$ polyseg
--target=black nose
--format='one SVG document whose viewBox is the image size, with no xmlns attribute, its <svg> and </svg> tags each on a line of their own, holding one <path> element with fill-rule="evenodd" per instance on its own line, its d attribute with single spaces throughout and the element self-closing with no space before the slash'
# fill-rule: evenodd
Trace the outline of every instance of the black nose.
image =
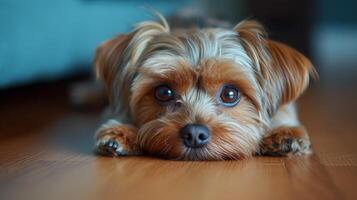
<svg viewBox="0 0 357 200">
<path fill-rule="evenodd" d="M 208 128 L 204 125 L 198 124 L 187 124 L 186 126 L 181 129 L 180 134 L 181 132 L 181 137 L 185 146 L 192 148 L 195 148 L 200 147 L 204 145 L 209 142 L 210 136 L 210 132 Z"/>
</svg>

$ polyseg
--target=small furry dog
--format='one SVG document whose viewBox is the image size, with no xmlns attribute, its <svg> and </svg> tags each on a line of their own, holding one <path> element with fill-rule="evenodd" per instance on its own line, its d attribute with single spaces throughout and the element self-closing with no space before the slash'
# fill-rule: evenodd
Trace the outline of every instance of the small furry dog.
<svg viewBox="0 0 357 200">
<path fill-rule="evenodd" d="M 232 29 L 210 28 L 182 31 L 171 31 L 165 19 L 159 15 L 161 22 L 148 21 L 138 24 L 132 32 L 116 36 L 98 47 L 95 59 L 96 73 L 105 84 L 109 98 L 113 118 L 105 122 L 95 133 L 96 149 L 101 154 L 115 156 L 149 154 L 169 159 L 186 160 L 213 160 L 240 159 L 255 155 L 265 155 L 284 156 L 310 154 L 311 150 L 308 134 L 297 118 L 294 102 L 303 92 L 309 83 L 310 76 L 315 77 L 316 73 L 310 61 L 299 52 L 283 44 L 268 39 L 265 30 L 257 21 L 244 20 Z"/>
</svg>

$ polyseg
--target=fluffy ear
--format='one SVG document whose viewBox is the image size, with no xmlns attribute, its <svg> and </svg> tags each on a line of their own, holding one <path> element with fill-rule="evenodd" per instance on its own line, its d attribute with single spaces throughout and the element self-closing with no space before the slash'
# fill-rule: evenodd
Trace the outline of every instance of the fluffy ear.
<svg viewBox="0 0 357 200">
<path fill-rule="evenodd" d="M 97 48 L 95 59 L 94 61 L 96 69 L 97 76 L 105 83 L 111 107 L 113 113 L 129 113 L 129 103 L 131 96 L 131 87 L 141 63 L 145 58 L 145 50 L 152 39 L 157 35 L 169 32 L 169 27 L 165 19 L 159 14 L 157 14 L 161 21 L 161 23 L 152 21 L 147 21 L 137 24 L 134 30 L 130 33 L 126 35 L 119 35 L 105 42 Z"/>
<path fill-rule="evenodd" d="M 267 48 L 271 56 L 271 60 L 270 65 L 267 66 L 269 71 L 266 76 L 267 79 L 272 87 L 277 88 L 280 93 L 280 104 L 283 104 L 292 101 L 296 100 L 304 91 L 308 85 L 310 79 L 310 75 L 315 79 L 317 75 L 311 61 L 299 52 L 281 43 L 269 40 L 266 43 Z"/>
<path fill-rule="evenodd" d="M 274 112 L 280 105 L 296 100 L 303 92 L 306 88 L 309 82 L 310 75 L 316 78 L 316 72 L 310 61 L 307 58 L 297 51 L 281 43 L 270 40 L 267 39 L 266 33 L 262 25 L 256 21 L 248 20 L 240 23 L 234 28 L 238 32 L 241 43 L 252 60 L 252 64 L 257 74 L 256 74 L 263 91 L 270 102 L 270 112 Z"/>
<path fill-rule="evenodd" d="M 108 95 L 110 100 L 113 86 L 113 82 L 121 64 L 124 58 L 124 51 L 128 46 L 132 36 L 122 34 L 115 37 L 102 43 L 96 50 L 94 61 L 96 74 L 99 79 L 103 81 L 106 87 Z"/>
</svg>

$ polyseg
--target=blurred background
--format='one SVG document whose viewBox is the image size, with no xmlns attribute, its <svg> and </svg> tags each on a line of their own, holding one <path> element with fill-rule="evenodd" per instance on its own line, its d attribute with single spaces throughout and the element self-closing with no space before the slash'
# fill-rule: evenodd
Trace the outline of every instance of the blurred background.
<svg viewBox="0 0 357 200">
<path fill-rule="evenodd" d="M 45 81 L 59 80 L 71 76 L 90 73 L 92 69 L 91 63 L 95 47 L 103 41 L 121 32 L 127 32 L 136 22 L 152 18 L 146 8 L 151 7 L 172 18 L 172 23 L 185 19 L 191 20 L 190 23 L 200 25 L 202 20 L 213 19 L 223 20 L 234 24 L 245 18 L 254 18 L 262 22 L 267 28 L 271 37 L 289 44 L 309 56 L 318 67 L 320 73 L 338 73 L 352 70 L 356 60 L 357 44 L 357 2 L 353 0 L 301 0 L 297 1 L 275 0 L 264 1 L 254 0 L 223 0 L 219 1 L 209 0 L 200 0 L 196 1 L 188 0 L 167 1 L 163 0 L 134 1 L 124 0 L 56 0 L 52 1 L 40 0 L 0 0 L 0 86 L 1 90 L 24 86 Z M 352 75 L 352 71 L 346 74 Z"/>
<path fill-rule="evenodd" d="M 265 25 L 271 38 L 288 44 L 302 52 L 310 58 L 315 65 L 320 75 L 319 86 L 328 86 L 333 88 L 337 85 L 352 87 L 356 86 L 357 36 L 357 1 L 351 0 L 298 0 L 294 1 L 280 0 L 261 1 L 257 0 L 222 0 L 218 1 L 210 0 L 180 0 L 174 1 L 158 0 L 136 1 L 122 0 L 55 0 L 51 1 L 43 0 L 0 0 L 0 111 L 4 114 L 0 115 L 0 126 L 5 127 L 10 123 L 16 125 L 19 118 L 30 119 L 25 121 L 31 125 L 36 121 L 33 116 L 42 112 L 40 108 L 47 103 L 51 108 L 56 105 L 70 106 L 69 96 L 78 82 L 94 80 L 92 62 L 93 54 L 97 45 L 119 33 L 128 32 L 136 22 L 153 18 L 147 8 L 154 8 L 167 17 L 173 26 L 185 26 L 192 25 L 203 26 L 209 24 L 228 26 L 233 26 L 241 20 L 248 18 L 257 19 Z M 0 132 L 13 132 L 14 125 L 11 130 L 1 129 Z M 21 115 L 15 113 L 16 108 Z"/>
</svg>

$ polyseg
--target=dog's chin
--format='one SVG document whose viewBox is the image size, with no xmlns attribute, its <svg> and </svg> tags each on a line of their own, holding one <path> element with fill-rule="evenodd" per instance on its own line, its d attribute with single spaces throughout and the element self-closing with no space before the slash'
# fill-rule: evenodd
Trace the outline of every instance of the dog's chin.
<svg viewBox="0 0 357 200">
<path fill-rule="evenodd" d="M 147 154 L 162 158 L 163 159 L 182 161 L 214 161 L 233 160 L 239 160 L 245 157 L 241 154 L 237 153 L 233 154 L 232 153 L 228 154 L 226 154 L 223 152 L 217 152 L 213 151 L 207 147 L 193 148 L 182 147 L 182 151 L 170 154 L 171 153 L 163 153 L 159 151 L 149 152 L 151 151 L 146 151 Z"/>
<path fill-rule="evenodd" d="M 179 141 L 175 141 L 174 143 L 164 142 L 161 143 L 156 141 L 155 144 L 150 142 L 145 144 L 147 145 L 141 147 L 144 152 L 149 155 L 169 160 L 184 161 L 212 161 L 235 160 L 239 160 L 246 157 L 248 157 L 241 152 L 237 151 L 237 149 L 230 151 L 221 147 L 215 148 L 215 144 L 208 144 L 201 147 L 195 148 L 186 147 L 183 143 Z M 170 139 L 168 138 L 162 141 L 169 141 Z"/>
<path fill-rule="evenodd" d="M 193 148 L 188 148 L 184 147 L 181 155 L 174 160 L 179 160 L 198 161 L 213 161 L 232 160 L 236 160 L 241 159 L 241 156 L 239 154 L 235 154 L 225 155 L 224 152 L 217 152 L 212 150 L 207 147 Z"/>
</svg>

